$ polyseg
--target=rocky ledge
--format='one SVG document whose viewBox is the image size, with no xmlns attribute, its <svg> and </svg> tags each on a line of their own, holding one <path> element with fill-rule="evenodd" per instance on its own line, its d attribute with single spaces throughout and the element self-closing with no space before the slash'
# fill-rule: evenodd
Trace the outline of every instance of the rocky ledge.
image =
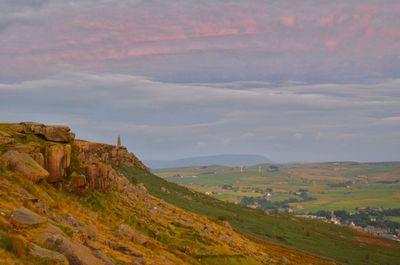
<svg viewBox="0 0 400 265">
<path fill-rule="evenodd" d="M 79 140 L 75 140 L 75 133 L 71 132 L 70 128 L 66 126 L 52 125 L 47 125 L 30 122 L 23 122 L 16 124 L 8 124 L 0 126 L 0 142 L 2 145 L 0 149 L 0 164 L 6 169 L 11 171 L 36 183 L 44 179 L 48 182 L 61 187 L 66 187 L 80 193 L 87 189 L 96 190 L 104 192 L 110 189 L 115 181 L 117 174 L 113 167 L 124 165 L 144 169 L 146 168 L 139 159 L 124 147 L 90 142 Z"/>
</svg>

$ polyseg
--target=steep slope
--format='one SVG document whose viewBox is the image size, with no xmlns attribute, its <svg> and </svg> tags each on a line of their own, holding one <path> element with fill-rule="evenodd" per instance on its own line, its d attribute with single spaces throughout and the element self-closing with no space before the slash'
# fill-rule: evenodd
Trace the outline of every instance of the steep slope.
<svg viewBox="0 0 400 265">
<path fill-rule="evenodd" d="M 213 198 L 167 181 L 143 170 L 127 168 L 119 168 L 132 182 L 143 183 L 151 194 L 179 207 L 218 220 L 227 220 L 235 230 L 259 239 L 298 249 L 334 259 L 345 264 L 387 264 L 400 265 L 400 243 L 383 239 L 345 227 L 325 223 L 321 221 L 298 218 L 279 214 L 265 214 L 261 211 L 217 200 Z"/>
<path fill-rule="evenodd" d="M 143 184 L 133 185 L 130 175 L 140 172 L 153 178 L 139 159 L 122 147 L 74 140 L 75 136 L 66 126 L 49 126 L 33 123 L 21 123 L 19 124 L 0 124 L 0 259 L 3 264 L 75 264 L 81 265 L 104 264 L 264 264 L 336 264 L 329 260 L 294 250 L 250 239 L 233 230 L 227 222 L 221 220 L 213 221 L 206 217 L 179 208 L 149 194 Z M 168 194 L 169 190 L 160 188 L 161 192 Z M 115 169 L 124 169 L 125 177 L 121 170 Z"/>
</svg>

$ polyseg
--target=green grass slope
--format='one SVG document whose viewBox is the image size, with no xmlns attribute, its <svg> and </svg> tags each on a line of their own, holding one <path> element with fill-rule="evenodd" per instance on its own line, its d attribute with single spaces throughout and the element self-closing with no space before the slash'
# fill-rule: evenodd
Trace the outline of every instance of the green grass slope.
<svg viewBox="0 0 400 265">
<path fill-rule="evenodd" d="M 313 220 L 302 219 L 278 214 L 265 214 L 260 211 L 221 201 L 170 182 L 164 180 L 148 172 L 137 169 L 122 167 L 118 169 L 133 183 L 143 183 L 150 193 L 164 200 L 181 208 L 210 217 L 216 220 L 227 221 L 238 231 L 260 239 L 270 241 L 293 248 L 334 259 L 345 264 L 363 265 L 367 264 L 400 265 L 400 244 L 371 236 L 351 229 Z"/>
</svg>

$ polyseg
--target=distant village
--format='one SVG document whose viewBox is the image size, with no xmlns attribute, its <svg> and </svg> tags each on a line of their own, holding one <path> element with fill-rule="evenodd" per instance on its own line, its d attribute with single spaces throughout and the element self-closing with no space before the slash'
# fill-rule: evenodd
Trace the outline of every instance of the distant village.
<svg viewBox="0 0 400 265">
<path fill-rule="evenodd" d="M 275 202 L 271 201 L 272 192 L 267 192 L 265 196 L 257 197 L 243 197 L 239 202 L 242 206 L 246 206 L 251 208 L 260 209 L 267 213 L 276 212 L 294 215 L 294 216 L 311 219 L 316 219 L 325 222 L 348 227 L 373 234 L 385 238 L 400 242 L 400 223 L 388 220 L 387 217 L 390 216 L 400 217 L 400 209 L 391 209 L 375 208 L 361 207 L 352 212 L 348 212 L 343 210 L 329 211 L 319 211 L 315 213 L 303 213 L 295 212 L 293 208 L 289 206 L 289 203 L 306 201 L 309 200 L 313 200 L 316 198 L 309 197 L 306 190 L 301 189 L 294 193 L 300 198 L 292 198 L 287 200 Z"/>
<path fill-rule="evenodd" d="M 400 216 L 400 209 L 394 209 L 372 208 L 362 207 L 356 209 L 356 211 L 350 213 L 342 210 L 338 211 L 320 211 L 316 213 L 306 214 L 296 214 L 294 216 L 312 219 L 316 219 L 338 225 L 347 226 L 351 228 L 366 232 L 385 238 L 400 242 L 400 223 L 385 220 L 385 216 Z"/>
</svg>

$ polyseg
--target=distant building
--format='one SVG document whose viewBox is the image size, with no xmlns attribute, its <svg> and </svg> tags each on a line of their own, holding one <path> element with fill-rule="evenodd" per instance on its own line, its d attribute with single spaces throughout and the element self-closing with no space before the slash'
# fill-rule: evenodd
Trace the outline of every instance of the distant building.
<svg viewBox="0 0 400 265">
<path fill-rule="evenodd" d="M 227 190 L 232 190 L 233 188 L 233 186 L 228 184 L 224 184 L 224 186 L 223 184 L 221 188 Z"/>
<path fill-rule="evenodd" d="M 117 142 L 116 146 L 117 148 L 122 146 L 121 142 L 121 138 L 119 134 L 117 138 Z"/>
<path fill-rule="evenodd" d="M 334 211 L 332 211 L 331 214 L 331 220 L 330 218 L 331 223 L 336 224 L 340 224 L 340 221 L 339 221 L 334 213 Z"/>
<path fill-rule="evenodd" d="M 279 171 L 279 167 L 275 165 L 270 165 L 267 170 L 270 172 L 274 172 Z"/>
</svg>

